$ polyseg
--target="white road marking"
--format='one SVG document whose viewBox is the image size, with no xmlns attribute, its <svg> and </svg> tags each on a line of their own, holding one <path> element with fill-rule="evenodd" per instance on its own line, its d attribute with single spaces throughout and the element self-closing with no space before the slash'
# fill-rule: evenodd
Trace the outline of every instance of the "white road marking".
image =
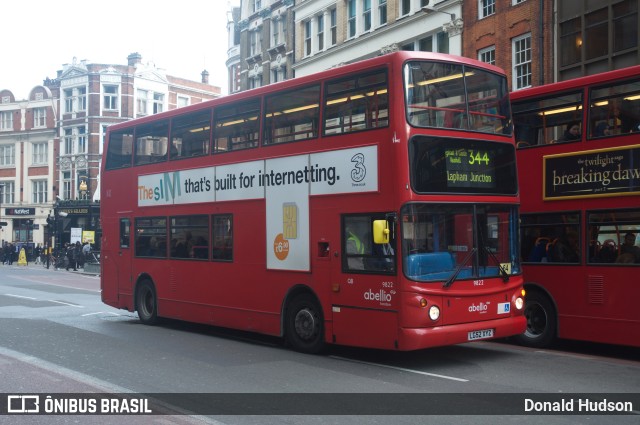
<svg viewBox="0 0 640 425">
<path fill-rule="evenodd" d="M 23 296 L 12 294 L 3 294 L 6 296 L 17 298 L 25 299 L 36 300 L 37 300 L 37 298 L 31 297 Z"/>
<path fill-rule="evenodd" d="M 342 357 L 338 356 L 329 356 L 330 358 L 362 364 L 379 367 L 387 368 L 400 371 L 405 372 L 423 375 L 433 377 L 450 380 L 461 382 L 469 382 L 469 380 L 461 378 L 454 377 L 443 375 L 425 372 L 417 370 L 410 369 L 394 366 L 382 364 L 363 361 L 356 360 Z"/>
</svg>

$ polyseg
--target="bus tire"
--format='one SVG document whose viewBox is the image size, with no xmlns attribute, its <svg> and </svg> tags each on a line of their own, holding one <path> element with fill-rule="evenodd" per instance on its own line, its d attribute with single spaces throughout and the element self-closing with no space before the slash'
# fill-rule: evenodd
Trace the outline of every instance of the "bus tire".
<svg viewBox="0 0 640 425">
<path fill-rule="evenodd" d="M 150 325 L 154 325 L 158 322 L 157 309 L 157 299 L 155 289 L 152 283 L 148 280 L 143 280 L 138 286 L 136 292 L 136 308 L 140 320 L 143 324 Z"/>
<path fill-rule="evenodd" d="M 516 341 L 520 344 L 529 347 L 540 348 L 549 346 L 556 337 L 557 321 L 557 316 L 554 305 L 549 297 L 545 294 L 539 291 L 531 291 L 526 294 L 525 303 L 524 314 L 527 320 L 527 327 L 524 333 L 515 337 Z"/>
<path fill-rule="evenodd" d="M 285 325 L 285 339 L 290 346 L 297 351 L 305 353 L 314 354 L 321 352 L 325 346 L 324 335 L 324 324 L 322 311 L 320 305 L 312 295 L 308 294 L 301 294 L 292 299 L 286 308 Z"/>
</svg>

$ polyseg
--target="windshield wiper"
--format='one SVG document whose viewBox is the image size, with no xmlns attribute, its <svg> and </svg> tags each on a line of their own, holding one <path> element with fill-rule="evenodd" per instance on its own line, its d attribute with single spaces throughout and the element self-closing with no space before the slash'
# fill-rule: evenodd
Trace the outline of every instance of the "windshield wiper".
<svg viewBox="0 0 640 425">
<path fill-rule="evenodd" d="M 496 255 L 487 247 L 483 246 L 484 251 L 495 261 L 498 266 L 499 272 L 502 278 L 505 283 L 509 281 L 510 277 L 506 270 L 502 267 L 500 262 Z"/>
<path fill-rule="evenodd" d="M 454 272 L 450 277 L 443 285 L 444 288 L 451 286 L 464 266 L 469 260 L 477 250 L 478 249 L 474 247 L 467 255 L 464 259 L 456 268 Z"/>
</svg>

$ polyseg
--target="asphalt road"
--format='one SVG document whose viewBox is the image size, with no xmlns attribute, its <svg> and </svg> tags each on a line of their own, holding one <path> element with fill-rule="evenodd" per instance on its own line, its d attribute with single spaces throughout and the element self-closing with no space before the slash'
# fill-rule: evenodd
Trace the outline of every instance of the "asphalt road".
<svg viewBox="0 0 640 425">
<path fill-rule="evenodd" d="M 69 415 L 39 416 L 29 414 L 0 416 L 1 423 L 117 423 L 336 424 L 513 424 L 640 424 L 640 358 L 638 349 L 563 342 L 551 350 L 536 350 L 499 342 L 479 342 L 406 353 L 333 347 L 322 355 L 305 355 L 285 349 L 279 339 L 176 321 L 165 321 L 159 326 L 150 327 L 140 324 L 135 313 L 114 309 L 100 302 L 99 277 L 49 269 L 37 265 L 21 267 L 0 265 L 0 386 L 2 394 L 32 394 L 60 396 L 61 392 L 96 398 L 116 395 L 148 398 L 156 415 L 134 416 Z M 584 398 L 620 401 L 630 397 L 634 411 L 624 416 L 588 414 L 572 415 L 567 412 L 549 416 L 535 415 L 525 411 L 527 399 L 534 405 L 549 398 L 576 407 Z"/>
</svg>

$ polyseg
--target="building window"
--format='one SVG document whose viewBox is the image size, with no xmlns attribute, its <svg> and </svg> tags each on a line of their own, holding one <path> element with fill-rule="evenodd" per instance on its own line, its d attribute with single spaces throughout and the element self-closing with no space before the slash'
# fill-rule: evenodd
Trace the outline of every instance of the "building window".
<svg viewBox="0 0 640 425">
<path fill-rule="evenodd" d="M 449 38 L 447 33 L 441 31 L 434 36 L 430 35 L 416 40 L 412 40 L 402 45 L 400 50 L 407 51 L 419 51 L 430 52 L 449 53 Z"/>
<path fill-rule="evenodd" d="M 257 12 L 262 8 L 261 3 L 262 0 L 252 0 L 251 4 L 252 8 L 252 13 L 256 13 Z"/>
<path fill-rule="evenodd" d="M 586 58 L 587 60 L 596 58 L 606 56 L 608 52 L 609 41 L 608 12 L 608 8 L 603 8 L 585 15 L 585 40 L 584 42 Z"/>
<path fill-rule="evenodd" d="M 189 98 L 184 96 L 179 96 L 178 94 L 177 101 L 177 107 L 179 108 L 184 107 L 189 105 Z"/>
<path fill-rule="evenodd" d="M 0 166 L 15 166 L 15 146 L 12 144 L 8 145 L 7 144 L 3 145 L 0 145 Z"/>
<path fill-rule="evenodd" d="M 249 87 L 250 89 L 262 87 L 262 74 L 260 74 L 250 79 L 249 80 Z"/>
<path fill-rule="evenodd" d="M 478 59 L 483 62 L 493 65 L 495 65 L 495 46 L 492 46 L 479 50 L 478 55 Z"/>
<path fill-rule="evenodd" d="M 64 128 L 63 149 L 61 153 L 61 154 L 65 154 L 68 155 L 73 153 L 73 132 L 71 128 L 66 128 L 65 130 Z"/>
<path fill-rule="evenodd" d="M 47 143 L 33 143 L 32 162 L 35 165 L 46 164 L 48 163 L 47 159 Z"/>
<path fill-rule="evenodd" d="M 147 101 L 148 93 L 146 90 L 142 90 L 138 89 L 137 91 L 136 108 L 137 114 L 142 116 L 147 115 Z"/>
<path fill-rule="evenodd" d="M 309 20 L 304 22 L 304 27 L 305 25 L 304 35 L 305 39 L 304 40 L 304 56 L 310 56 L 312 52 L 311 49 L 311 21 Z"/>
<path fill-rule="evenodd" d="M 363 0 L 363 31 L 370 31 L 371 29 L 372 20 L 371 15 L 371 0 Z"/>
<path fill-rule="evenodd" d="M 254 56 L 261 53 L 261 49 L 262 35 L 261 26 L 255 30 L 249 33 L 250 41 L 250 56 Z"/>
<path fill-rule="evenodd" d="M 348 0 L 347 8 L 348 16 L 348 38 L 353 38 L 356 34 L 356 0 Z"/>
<path fill-rule="evenodd" d="M 46 203 L 48 201 L 47 180 L 36 180 L 32 182 L 32 202 L 38 204 Z"/>
<path fill-rule="evenodd" d="M 411 0 L 400 0 L 400 16 L 404 16 L 409 14 L 411 11 Z"/>
<path fill-rule="evenodd" d="M 378 11 L 379 25 L 381 26 L 386 24 L 387 22 L 387 0 L 379 0 L 378 3 Z"/>
<path fill-rule="evenodd" d="M 623 1 L 612 6 L 613 16 L 613 51 L 617 52 L 638 47 L 638 3 L 629 1 Z"/>
<path fill-rule="evenodd" d="M 63 199 L 71 199 L 72 195 L 72 188 L 71 173 L 67 171 L 62 173 L 62 193 Z"/>
<path fill-rule="evenodd" d="M 271 70 L 272 74 L 272 83 L 282 81 L 286 79 L 286 69 L 288 69 L 284 66 L 280 66 Z"/>
<path fill-rule="evenodd" d="M 281 41 L 281 35 L 280 28 L 281 22 L 284 20 L 280 19 L 277 19 L 279 20 L 272 20 L 271 23 L 271 47 L 273 47 L 278 46 L 278 45 L 283 43 L 283 41 Z"/>
<path fill-rule="evenodd" d="M 153 113 L 155 114 L 163 112 L 164 108 L 164 95 L 160 93 L 154 93 L 153 96 Z"/>
<path fill-rule="evenodd" d="M 15 200 L 14 193 L 15 193 L 14 186 L 14 182 L 10 181 L 0 181 L 0 184 L 4 186 L 0 188 L 0 203 L 5 205 L 9 204 L 13 204 Z"/>
<path fill-rule="evenodd" d="M 418 40 L 418 50 L 421 51 L 428 52 L 432 52 L 433 50 L 433 36 L 429 36 Z"/>
<path fill-rule="evenodd" d="M 320 51 L 324 50 L 324 17 L 321 15 L 317 17 L 317 32 L 318 50 Z"/>
<path fill-rule="evenodd" d="M 331 42 L 331 46 L 336 45 L 337 41 L 337 12 L 335 8 L 330 10 L 330 22 Z"/>
<path fill-rule="evenodd" d="M 87 153 L 87 144 L 86 131 L 84 126 L 80 126 L 82 127 L 77 127 L 77 144 L 78 148 L 77 149 L 77 153 Z"/>
<path fill-rule="evenodd" d="M 512 40 L 513 61 L 513 90 L 520 89 L 531 86 L 532 77 L 531 56 L 531 33 L 516 38 Z"/>
<path fill-rule="evenodd" d="M 489 16 L 495 14 L 495 0 L 479 0 L 478 4 L 479 6 L 479 19 L 481 19 Z"/>
<path fill-rule="evenodd" d="M 33 110 L 34 122 L 33 124 L 34 128 L 41 127 L 45 127 L 46 125 L 46 109 L 44 108 L 34 108 Z"/>
<path fill-rule="evenodd" d="M 104 101 L 103 105 L 104 109 L 109 110 L 118 110 L 118 86 L 106 85 L 104 87 Z"/>
<path fill-rule="evenodd" d="M 13 130 L 13 121 L 12 119 L 13 115 L 12 111 L 3 111 L 5 112 L 0 112 L 0 130 Z"/>
<path fill-rule="evenodd" d="M 73 112 L 73 90 L 71 89 L 66 89 L 65 91 L 64 89 L 65 103 L 65 113 L 69 113 Z"/>
<path fill-rule="evenodd" d="M 87 100 L 86 91 L 86 87 L 80 87 L 76 89 L 78 94 L 77 99 L 78 100 L 77 109 L 79 111 L 85 111 L 87 110 L 87 106 L 86 104 Z"/>
</svg>

